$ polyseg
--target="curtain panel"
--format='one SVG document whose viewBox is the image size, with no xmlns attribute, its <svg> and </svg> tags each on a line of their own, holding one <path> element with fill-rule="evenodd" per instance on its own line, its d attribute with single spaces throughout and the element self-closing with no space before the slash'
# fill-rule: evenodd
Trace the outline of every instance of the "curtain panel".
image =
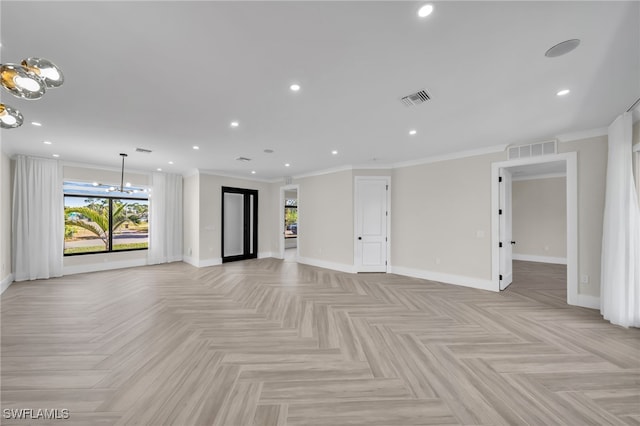
<svg viewBox="0 0 640 426">
<path fill-rule="evenodd" d="M 181 175 L 158 173 L 153 173 L 152 178 L 152 185 L 150 199 L 149 238 L 148 263 L 153 264 L 181 261 L 183 256 L 182 252 L 183 234 L 183 179 Z"/>
<path fill-rule="evenodd" d="M 640 214 L 632 167 L 632 114 L 628 112 L 618 117 L 609 127 L 605 206 L 604 210 L 601 273 L 601 312 L 604 318 L 615 324 L 627 327 L 640 327 Z"/>
<path fill-rule="evenodd" d="M 13 251 L 13 265 L 16 281 L 43 279 L 61 276 L 63 271 L 64 211 L 62 172 L 59 161 L 21 156 L 17 156 L 15 166 L 13 200 L 13 235 L 12 239 Z"/>
</svg>

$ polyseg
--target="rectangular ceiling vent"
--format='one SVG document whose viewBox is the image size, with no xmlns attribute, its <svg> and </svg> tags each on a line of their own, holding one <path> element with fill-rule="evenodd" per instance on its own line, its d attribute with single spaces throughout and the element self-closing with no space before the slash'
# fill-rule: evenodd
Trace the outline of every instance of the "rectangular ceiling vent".
<svg viewBox="0 0 640 426">
<path fill-rule="evenodd" d="M 150 154 L 152 151 L 148 149 L 141 148 L 137 147 L 139 148 L 136 148 L 136 152 Z"/>
<path fill-rule="evenodd" d="M 534 157 L 552 154 L 557 154 L 557 140 L 550 140 L 531 144 L 508 147 L 508 159 L 510 160 L 522 158 Z"/>
<path fill-rule="evenodd" d="M 236 158 L 237 161 L 248 162 L 252 160 L 249 158 L 243 157 L 240 157 Z"/>
<path fill-rule="evenodd" d="M 423 90 L 417 92 L 406 96 L 401 99 L 402 103 L 407 107 L 414 106 L 421 104 L 431 99 L 431 98 L 424 88 Z"/>
</svg>

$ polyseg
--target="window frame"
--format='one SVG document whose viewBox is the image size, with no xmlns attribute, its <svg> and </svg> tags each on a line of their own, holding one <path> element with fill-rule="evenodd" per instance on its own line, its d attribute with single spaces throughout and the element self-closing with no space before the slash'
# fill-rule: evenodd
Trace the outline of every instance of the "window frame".
<svg viewBox="0 0 640 426">
<path fill-rule="evenodd" d="M 65 257 L 89 255 L 111 253 L 127 252 L 136 251 L 148 250 L 148 246 L 141 248 L 119 249 L 113 250 L 113 232 L 112 228 L 113 224 L 113 219 L 112 215 L 113 211 L 113 200 L 124 200 L 145 201 L 149 202 L 149 199 L 130 197 L 93 195 L 63 194 L 63 197 L 67 197 L 103 199 L 108 199 L 109 222 L 108 245 L 109 246 L 108 250 L 74 253 L 64 253 L 64 246 L 63 249 L 63 256 Z"/>
</svg>

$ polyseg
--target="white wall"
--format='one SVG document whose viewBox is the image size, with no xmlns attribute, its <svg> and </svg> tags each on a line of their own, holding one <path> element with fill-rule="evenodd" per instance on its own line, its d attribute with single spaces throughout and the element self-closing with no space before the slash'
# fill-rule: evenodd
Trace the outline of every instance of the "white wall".
<svg viewBox="0 0 640 426">
<path fill-rule="evenodd" d="M 506 156 L 505 152 L 496 153 L 400 168 L 394 170 L 392 180 L 391 207 L 392 211 L 391 226 L 392 230 L 391 261 L 394 271 L 410 270 L 417 276 L 424 273 L 447 275 L 454 283 L 458 278 L 473 281 L 491 279 L 491 163 L 504 160 Z"/>
<path fill-rule="evenodd" d="M 573 152 L 578 152 L 578 277 L 589 275 L 589 283 L 580 283 L 578 293 L 598 297 L 600 293 L 600 271 L 603 219 L 605 192 L 607 153 L 607 135 L 594 138 L 558 143 L 558 153 Z"/>
<path fill-rule="evenodd" d="M 567 251 L 566 240 L 567 227 L 566 222 L 566 177 L 557 177 L 555 178 L 531 179 L 514 181 L 512 187 L 512 194 L 513 240 L 517 241 L 513 248 L 513 257 L 523 256 L 537 258 L 555 258 L 558 262 L 562 259 L 566 262 Z"/>
<path fill-rule="evenodd" d="M 298 247 L 301 262 L 322 266 L 332 267 L 342 270 L 353 270 L 353 172 L 349 170 L 335 173 L 306 177 L 297 179 L 292 183 L 299 184 L 298 207 L 299 216 Z"/>
<path fill-rule="evenodd" d="M 11 231 L 12 223 L 11 208 L 12 202 L 11 198 L 12 190 L 12 177 L 11 162 L 8 156 L 4 152 L 0 152 L 0 294 L 13 281 L 12 274 Z"/>
<path fill-rule="evenodd" d="M 189 176 L 183 178 L 183 257 L 186 262 L 197 266 L 197 259 L 199 259 L 199 230 L 200 226 L 199 221 L 199 207 L 200 203 L 199 198 L 199 176 L 197 174 Z"/>
</svg>

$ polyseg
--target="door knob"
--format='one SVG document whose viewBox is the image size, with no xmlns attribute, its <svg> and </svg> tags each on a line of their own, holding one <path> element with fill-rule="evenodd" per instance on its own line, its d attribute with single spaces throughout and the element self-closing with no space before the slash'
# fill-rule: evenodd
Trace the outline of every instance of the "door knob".
<svg viewBox="0 0 640 426">
<path fill-rule="evenodd" d="M 358 240 L 362 240 L 362 237 L 358 237 Z"/>
<path fill-rule="evenodd" d="M 514 245 L 517 243 L 515 241 L 511 241 L 511 244 Z"/>
</svg>

